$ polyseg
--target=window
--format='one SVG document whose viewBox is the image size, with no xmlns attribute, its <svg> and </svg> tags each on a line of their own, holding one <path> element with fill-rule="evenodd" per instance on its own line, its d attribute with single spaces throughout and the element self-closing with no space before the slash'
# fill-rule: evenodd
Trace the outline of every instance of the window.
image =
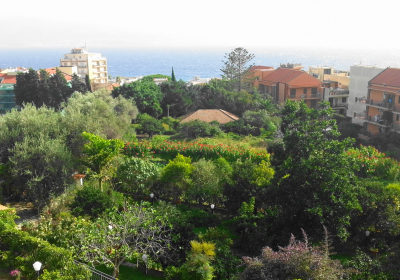
<svg viewBox="0 0 400 280">
<path fill-rule="evenodd" d="M 324 74 L 331 74 L 331 69 L 324 69 Z"/>
<path fill-rule="evenodd" d="M 317 100 L 311 100 L 311 108 L 316 108 L 317 106 Z"/>
<path fill-rule="evenodd" d="M 400 97 L 399 95 L 398 102 L 399 104 L 400 102 Z"/>
<path fill-rule="evenodd" d="M 342 103 L 346 103 L 347 102 L 347 98 L 346 97 L 342 97 Z"/>
<path fill-rule="evenodd" d="M 292 98 L 296 96 L 296 89 L 291 89 L 290 92 L 291 99 Z"/>
<path fill-rule="evenodd" d="M 396 121 L 399 121 L 400 117 L 400 115 L 398 114 L 396 114 Z"/>
<path fill-rule="evenodd" d="M 304 88 L 303 90 L 303 94 L 307 94 L 307 88 Z"/>
<path fill-rule="evenodd" d="M 312 95 L 316 95 L 317 93 L 317 88 L 312 88 L 312 92 L 311 93 Z"/>
</svg>

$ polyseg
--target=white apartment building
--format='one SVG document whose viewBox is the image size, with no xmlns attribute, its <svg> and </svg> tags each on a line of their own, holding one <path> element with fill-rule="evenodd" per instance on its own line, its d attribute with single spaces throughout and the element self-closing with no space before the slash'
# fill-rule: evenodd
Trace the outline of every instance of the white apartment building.
<svg viewBox="0 0 400 280">
<path fill-rule="evenodd" d="M 366 115 L 366 105 L 368 94 L 368 82 L 384 70 L 384 68 L 374 67 L 376 66 L 369 66 L 355 65 L 350 67 L 350 75 L 349 94 L 347 116 L 352 118 L 352 122 L 363 126 Z"/>
<path fill-rule="evenodd" d="M 60 59 L 60 64 L 62 67 L 69 66 L 76 66 L 78 69 L 78 74 L 81 78 L 85 78 L 86 75 L 88 75 L 92 83 L 107 83 L 108 81 L 107 60 L 104 56 L 103 58 L 100 53 L 89 53 L 85 47 L 81 48 L 73 48 L 69 54 L 65 54 L 64 58 Z"/>
</svg>

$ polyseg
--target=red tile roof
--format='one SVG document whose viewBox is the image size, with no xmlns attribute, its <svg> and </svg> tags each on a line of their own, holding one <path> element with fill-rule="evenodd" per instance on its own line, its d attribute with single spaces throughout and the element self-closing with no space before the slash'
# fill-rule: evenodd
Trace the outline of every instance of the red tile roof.
<svg viewBox="0 0 400 280">
<path fill-rule="evenodd" d="M 3 84 L 15 84 L 16 82 L 16 75 L 9 75 L 6 73 L 2 73 L 4 74 L 0 74 L 0 83 Z"/>
<path fill-rule="evenodd" d="M 43 69 L 48 72 L 50 76 L 54 75 L 56 72 L 56 68 L 58 67 L 53 67 L 55 68 L 51 68 Z M 63 72 L 62 73 L 67 81 L 71 81 L 72 80 L 72 76 Z"/>
<path fill-rule="evenodd" d="M 279 82 L 280 83 L 284 83 L 289 85 L 292 87 L 318 87 L 321 85 L 320 81 L 309 74 L 305 72 L 301 71 L 297 69 L 287 68 L 278 68 L 258 83 L 268 85 L 274 85 Z"/>
<path fill-rule="evenodd" d="M 382 85 L 375 86 L 377 85 L 373 86 L 368 86 L 368 89 L 382 91 L 393 93 L 397 93 L 399 92 L 399 88 L 393 88 L 385 87 Z"/>
<path fill-rule="evenodd" d="M 287 75 L 288 75 L 296 71 L 301 73 L 300 71 L 291 69 L 281 68 L 279 68 L 275 70 L 264 79 L 265 80 L 270 82 L 274 82 L 274 83 L 278 82 Z"/>
<path fill-rule="evenodd" d="M 238 120 L 240 118 L 235 115 L 223 110 L 219 109 L 201 109 L 186 115 L 184 116 L 183 116 L 180 122 L 183 123 L 195 120 L 199 120 L 204 121 L 208 123 L 213 121 L 217 121 L 221 124 L 223 124 L 229 122 Z"/>
<path fill-rule="evenodd" d="M 294 78 L 287 82 L 287 84 L 293 88 L 298 87 L 319 87 L 321 86 L 321 82 L 317 79 L 311 75 L 305 72 L 301 72 L 301 74 L 294 77 Z"/>
<path fill-rule="evenodd" d="M 369 82 L 370 85 L 375 84 L 380 85 L 384 85 L 396 87 L 400 87 L 400 68 L 387 68 L 384 70 Z"/>
<path fill-rule="evenodd" d="M 273 69 L 273 67 L 271 66 L 253 66 L 252 69 L 251 67 L 249 72 L 260 70 L 264 70 Z"/>
</svg>

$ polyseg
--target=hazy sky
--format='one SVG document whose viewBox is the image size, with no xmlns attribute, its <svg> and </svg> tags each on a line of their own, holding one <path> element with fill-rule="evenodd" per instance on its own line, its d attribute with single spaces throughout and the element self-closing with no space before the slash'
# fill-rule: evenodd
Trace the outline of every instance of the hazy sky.
<svg viewBox="0 0 400 280">
<path fill-rule="evenodd" d="M 1 17 L 0 48 L 54 47 L 72 47 L 86 44 L 90 47 L 108 47 L 113 48 L 124 47 L 146 49 L 176 48 L 229 49 L 240 46 L 250 49 L 286 46 L 304 48 L 370 48 L 381 49 L 398 47 L 400 42 L 399 30 L 400 24 L 400 0 L 333 0 L 329 1 L 323 0 L 204 0 L 200 1 L 176 0 L 129 1 L 125 0 L 78 0 L 57 1 L 53 0 L 18 0 L 1 3 Z"/>
</svg>

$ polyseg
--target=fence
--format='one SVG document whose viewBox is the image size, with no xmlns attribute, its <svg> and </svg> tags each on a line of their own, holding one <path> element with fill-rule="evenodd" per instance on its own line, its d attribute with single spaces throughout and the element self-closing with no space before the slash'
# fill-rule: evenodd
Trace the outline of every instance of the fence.
<svg viewBox="0 0 400 280">
<path fill-rule="evenodd" d="M 90 279 L 91 280 L 116 280 L 118 279 L 114 277 L 100 271 L 96 269 L 85 264 L 81 263 L 77 261 L 75 261 L 75 263 L 83 266 L 89 270 L 91 271 L 92 275 Z"/>
</svg>

